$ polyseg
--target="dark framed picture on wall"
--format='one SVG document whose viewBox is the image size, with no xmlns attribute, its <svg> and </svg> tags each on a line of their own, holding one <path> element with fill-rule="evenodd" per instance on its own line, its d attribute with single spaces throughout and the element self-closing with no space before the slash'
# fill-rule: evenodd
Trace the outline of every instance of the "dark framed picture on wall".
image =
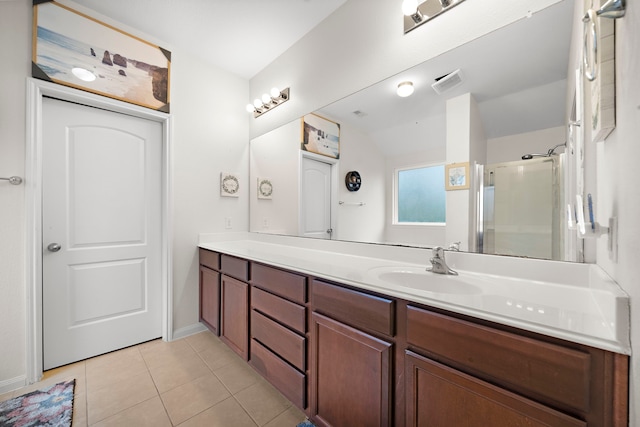
<svg viewBox="0 0 640 427">
<path fill-rule="evenodd" d="M 312 113 L 304 116 L 302 119 L 302 133 L 301 150 L 311 152 L 333 158 L 338 159 L 340 151 L 340 124 Z"/>
<path fill-rule="evenodd" d="M 170 75 L 171 53 L 165 49 L 106 24 L 55 1 L 33 0 L 33 25 L 32 76 L 41 79 L 68 86 L 160 111 L 169 112 L 170 100 Z"/>
</svg>

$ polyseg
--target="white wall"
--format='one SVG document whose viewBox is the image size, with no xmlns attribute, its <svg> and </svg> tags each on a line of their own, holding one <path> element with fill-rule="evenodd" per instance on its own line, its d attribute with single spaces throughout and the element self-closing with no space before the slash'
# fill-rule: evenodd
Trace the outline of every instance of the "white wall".
<svg viewBox="0 0 640 427">
<path fill-rule="evenodd" d="M 566 138 L 566 128 L 562 126 L 491 139 L 487 140 L 487 164 L 521 160 L 522 156 L 526 154 L 537 153 L 543 154 L 555 145 L 564 143 Z M 565 148 L 559 147 L 555 153 L 562 153 Z"/>
<path fill-rule="evenodd" d="M 446 107 L 447 116 L 446 121 L 446 160 L 447 164 L 469 162 L 469 167 L 467 179 L 470 188 L 464 189 L 447 191 L 446 198 L 447 202 L 447 219 L 446 234 L 447 246 L 453 242 L 460 242 L 460 250 L 468 251 L 473 249 L 475 240 L 470 219 L 475 217 L 474 171 L 474 164 L 486 164 L 486 149 L 487 145 L 484 130 L 475 99 L 471 94 L 467 93 L 451 99 L 447 100 Z"/>
<path fill-rule="evenodd" d="M 334 238 L 340 240 L 368 242 L 384 242 L 385 212 L 385 203 L 386 199 L 384 167 L 384 158 L 376 145 L 372 143 L 370 136 L 361 132 L 353 126 L 343 125 L 341 129 L 341 143 L 338 179 L 338 200 L 346 203 L 338 206 L 337 220 L 337 231 Z M 345 187 L 344 178 L 349 171 L 358 171 L 362 180 L 361 188 L 355 192 L 351 192 Z M 352 204 L 361 202 L 365 203 L 364 207 Z"/>
<path fill-rule="evenodd" d="M 196 59 L 182 52 L 173 50 L 170 44 L 156 40 L 94 14 L 97 18 L 172 50 L 171 88 L 171 108 L 173 119 L 173 240 L 174 330 L 177 334 L 186 333 L 198 327 L 198 270 L 197 245 L 199 232 L 224 232 L 224 217 L 232 218 L 232 231 L 247 231 L 248 191 L 243 191 L 239 199 L 221 199 L 219 195 L 219 175 L 221 171 L 238 172 L 242 186 L 248 182 L 248 119 L 244 106 L 249 97 L 247 81 Z M 24 382 L 26 373 L 25 322 L 26 309 L 25 292 L 25 221 L 24 194 L 25 184 L 16 187 L 0 181 L 0 311 L 0 390 L 14 388 Z M 15 175 L 24 176 L 26 119 L 25 112 L 26 79 L 31 74 L 31 0 L 0 1 L 0 56 L 2 61 L 0 85 L 0 176 Z"/>
<path fill-rule="evenodd" d="M 250 231 L 291 235 L 298 236 L 298 214 L 299 196 L 301 121 L 298 119 L 251 140 L 250 151 Z M 273 192 L 272 199 L 257 199 L 257 182 L 258 178 L 269 178 L 273 185 Z"/>
<path fill-rule="evenodd" d="M 605 225 L 610 217 L 618 217 L 618 230 L 617 261 L 611 258 L 608 252 L 606 237 L 600 237 L 597 242 L 597 263 L 605 269 L 629 295 L 631 300 L 631 341 L 634 352 L 631 361 L 631 393 L 630 397 L 631 413 L 630 426 L 640 426 L 640 358 L 637 353 L 640 348 L 640 329 L 638 321 L 640 317 L 640 206 L 640 193 L 635 175 L 640 157 L 640 145 L 637 140 L 640 132 L 640 55 L 640 4 L 636 2 L 626 2 L 627 11 L 625 17 L 616 21 L 616 128 L 604 142 L 590 145 L 597 150 L 597 175 L 596 220 Z"/>
<path fill-rule="evenodd" d="M 0 390 L 3 385 L 24 381 L 26 370 L 25 345 L 25 257 L 25 222 L 24 193 L 25 183 L 20 186 L 14 186 L 0 180 L 0 253 L 0 341 L 2 348 L 0 352 Z M 31 48 L 31 2 L 26 0 L 0 2 L 0 57 L 4 58 L 0 71 L 0 164 L 0 177 L 6 177 L 13 175 L 24 177 L 25 151 L 25 78 L 30 72 Z"/>
</svg>

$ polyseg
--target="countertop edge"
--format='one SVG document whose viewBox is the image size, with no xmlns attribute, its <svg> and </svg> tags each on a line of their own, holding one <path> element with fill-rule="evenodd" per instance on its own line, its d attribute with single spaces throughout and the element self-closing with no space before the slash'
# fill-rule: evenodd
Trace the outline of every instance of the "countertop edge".
<svg viewBox="0 0 640 427">
<path fill-rule="evenodd" d="M 245 239 L 241 234 L 229 240 L 214 242 L 200 242 L 197 247 L 243 258 L 253 261 L 292 271 L 374 292 L 433 307 L 472 317 L 545 335 L 625 355 L 631 355 L 631 349 L 630 342 L 626 343 L 583 334 L 579 332 L 556 328 L 550 326 L 532 322 L 446 302 L 433 298 L 427 298 L 389 288 L 384 288 L 345 277 L 339 277 L 319 271 L 310 270 L 297 266 L 263 258 L 250 254 L 248 250 L 243 252 L 227 247 L 230 242 L 246 245 L 247 250 L 253 242 L 249 239 Z M 277 244 L 257 242 L 262 245 L 282 246 Z M 321 253 L 324 251 L 311 249 L 304 250 Z M 378 258 L 369 258 L 373 260 Z"/>
</svg>

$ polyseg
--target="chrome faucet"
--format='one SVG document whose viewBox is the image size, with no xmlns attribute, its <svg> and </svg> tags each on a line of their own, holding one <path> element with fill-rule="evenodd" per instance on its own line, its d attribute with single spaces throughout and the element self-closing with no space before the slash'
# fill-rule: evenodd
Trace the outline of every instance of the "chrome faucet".
<svg viewBox="0 0 640 427">
<path fill-rule="evenodd" d="M 448 247 L 447 250 L 454 251 L 460 251 L 460 247 L 461 241 L 451 243 Z"/>
<path fill-rule="evenodd" d="M 431 267 L 427 267 L 426 271 L 430 271 L 439 274 L 454 275 L 458 275 L 458 273 L 447 266 L 445 259 L 445 252 L 444 248 L 437 246 L 432 249 L 432 256 L 430 259 Z"/>
</svg>

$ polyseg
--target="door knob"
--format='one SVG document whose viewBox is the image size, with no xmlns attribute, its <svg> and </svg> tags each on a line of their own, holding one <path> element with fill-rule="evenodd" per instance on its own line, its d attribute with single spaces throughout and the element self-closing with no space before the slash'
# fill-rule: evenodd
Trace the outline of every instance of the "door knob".
<svg viewBox="0 0 640 427">
<path fill-rule="evenodd" d="M 50 243 L 47 247 L 47 249 L 51 252 L 57 252 L 61 249 L 61 245 L 57 243 Z"/>
</svg>

